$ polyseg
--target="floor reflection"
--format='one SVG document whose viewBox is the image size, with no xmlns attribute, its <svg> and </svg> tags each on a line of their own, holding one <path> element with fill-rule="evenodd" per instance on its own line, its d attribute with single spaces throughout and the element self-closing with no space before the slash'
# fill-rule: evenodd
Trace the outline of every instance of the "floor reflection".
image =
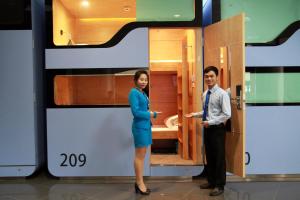
<svg viewBox="0 0 300 200">
<path fill-rule="evenodd" d="M 158 181 L 148 181 L 148 185 L 152 192 L 149 196 L 143 196 L 134 193 L 134 185 L 123 180 L 122 183 L 104 183 L 99 180 L 60 180 L 47 177 L 38 176 L 38 177 L 26 179 L 0 179 L 0 200 L 85 200 L 83 199 L 92 200 L 100 199 L 119 200 L 266 200 L 270 199 L 283 200 L 294 200 L 299 199 L 300 193 L 300 182 L 230 182 L 226 185 L 224 194 L 217 197 L 211 197 L 208 195 L 211 190 L 200 190 L 199 185 L 205 180 L 199 180 L 187 182 L 171 182 L 169 179 L 168 182 Z"/>
</svg>

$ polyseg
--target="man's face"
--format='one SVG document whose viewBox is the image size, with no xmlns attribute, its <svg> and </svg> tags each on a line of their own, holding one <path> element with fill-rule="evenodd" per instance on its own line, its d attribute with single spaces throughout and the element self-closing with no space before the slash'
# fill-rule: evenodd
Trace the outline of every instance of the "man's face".
<svg viewBox="0 0 300 200">
<path fill-rule="evenodd" d="M 204 74 L 204 80 L 208 87 L 211 88 L 217 83 L 217 79 L 218 80 L 216 75 L 214 71 L 209 71 L 208 73 Z"/>
</svg>

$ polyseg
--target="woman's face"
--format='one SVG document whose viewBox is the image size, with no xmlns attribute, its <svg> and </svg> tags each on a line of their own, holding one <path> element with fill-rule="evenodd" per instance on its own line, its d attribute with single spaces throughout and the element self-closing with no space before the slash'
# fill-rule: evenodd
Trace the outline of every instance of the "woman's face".
<svg viewBox="0 0 300 200">
<path fill-rule="evenodd" d="M 148 83 L 148 79 L 146 74 L 141 74 L 136 83 L 136 86 L 140 89 L 145 89 L 145 87 L 146 87 Z"/>
</svg>

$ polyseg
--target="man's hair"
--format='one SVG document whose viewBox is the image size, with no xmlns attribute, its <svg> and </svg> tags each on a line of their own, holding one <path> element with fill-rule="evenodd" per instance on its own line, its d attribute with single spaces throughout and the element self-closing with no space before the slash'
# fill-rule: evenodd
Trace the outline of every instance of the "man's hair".
<svg viewBox="0 0 300 200">
<path fill-rule="evenodd" d="M 206 74 L 211 71 L 213 71 L 216 75 L 217 77 L 218 75 L 218 68 L 214 66 L 209 66 L 204 69 L 204 74 Z"/>
</svg>

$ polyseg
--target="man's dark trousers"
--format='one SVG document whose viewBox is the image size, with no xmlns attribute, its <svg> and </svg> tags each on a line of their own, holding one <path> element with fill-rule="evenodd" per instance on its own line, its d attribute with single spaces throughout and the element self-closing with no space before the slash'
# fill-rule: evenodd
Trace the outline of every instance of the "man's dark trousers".
<svg viewBox="0 0 300 200">
<path fill-rule="evenodd" d="M 210 128 L 204 128 L 204 141 L 206 154 L 207 166 L 207 179 L 209 184 L 216 187 L 223 189 L 226 182 L 226 172 L 225 151 L 225 136 L 226 132 L 225 127 L 222 123 L 221 125 L 213 125 L 208 127 Z"/>
</svg>

